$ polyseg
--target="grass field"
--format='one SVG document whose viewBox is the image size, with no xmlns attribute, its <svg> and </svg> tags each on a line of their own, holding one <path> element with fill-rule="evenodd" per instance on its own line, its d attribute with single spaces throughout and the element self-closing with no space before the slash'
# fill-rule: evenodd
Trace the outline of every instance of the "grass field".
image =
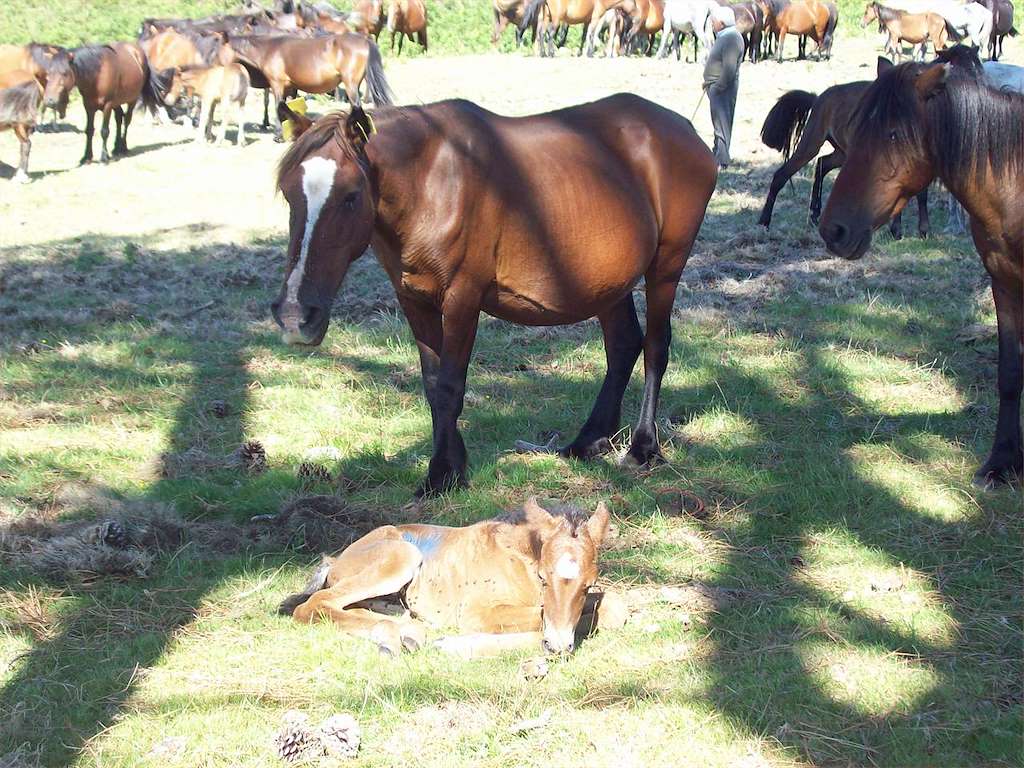
<svg viewBox="0 0 1024 768">
<path fill-rule="evenodd" d="M 463 663 L 429 649 L 391 661 L 327 626 L 302 627 L 273 614 L 279 599 L 302 584 L 317 555 L 298 548 L 182 547 L 159 557 L 148 578 L 67 579 L 47 576 L 0 553 L 0 766 L 266 766 L 278 764 L 269 743 L 286 710 L 354 713 L 364 729 L 358 766 L 477 766 L 1008 766 L 1021 764 L 1022 524 L 1020 491 L 976 491 L 969 479 L 990 445 L 996 411 L 994 316 L 984 275 L 969 240 L 944 235 L 894 242 L 882 233 L 864 261 L 829 259 L 805 218 L 806 177 L 781 196 L 770 234 L 753 226 L 777 156 L 758 146 L 756 132 L 770 103 L 787 87 L 815 88 L 863 75 L 876 53 L 866 41 L 846 39 L 830 66 L 791 62 L 743 68 L 734 166 L 724 173 L 679 293 L 659 423 L 668 464 L 638 476 L 604 461 L 587 464 L 509 452 L 517 437 L 540 441 L 550 429 L 570 438 L 586 416 L 605 364 L 597 324 L 534 330 L 483 320 L 462 421 L 471 457 L 471 488 L 409 510 L 405 505 L 426 468 L 430 432 L 414 347 L 385 278 L 369 255 L 356 264 L 340 296 L 324 347 L 308 352 L 282 346 L 267 309 L 281 276 L 287 214 L 269 179 L 280 150 L 265 133 L 243 150 L 192 146 L 178 128 L 133 125 L 132 156 L 113 165 L 76 169 L 82 139 L 76 128 L 37 136 L 31 186 L 15 189 L 0 179 L 0 535 L 11 536 L 33 519 L 48 524 L 140 513 L 237 526 L 309 494 L 324 494 L 387 519 L 463 523 L 487 517 L 534 494 L 592 505 L 606 498 L 615 512 L 615 532 L 602 556 L 602 583 L 625 594 L 634 611 L 626 629 L 596 636 L 539 682 L 522 679 L 519 656 Z M 691 114 L 700 90 L 696 64 L 486 56 L 388 63 L 388 75 L 404 103 L 458 94 L 509 113 L 524 113 L 628 88 Z M 223 459 L 253 438 L 268 451 L 268 471 L 249 475 Z M 299 477 L 300 463 L 323 446 L 337 451 L 329 483 Z M 549 724 L 524 734 L 511 733 L 512 723 L 551 711 Z M 641 386 L 639 371 L 627 394 L 624 418 L 636 418 Z M 1 136 L 0 155 L 10 162 L 16 143 Z M 695 124 L 708 137 L 706 109 Z"/>
</svg>

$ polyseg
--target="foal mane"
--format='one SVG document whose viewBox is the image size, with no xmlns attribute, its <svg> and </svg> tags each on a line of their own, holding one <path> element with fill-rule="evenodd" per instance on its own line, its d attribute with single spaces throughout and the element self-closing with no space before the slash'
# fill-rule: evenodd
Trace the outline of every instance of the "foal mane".
<svg viewBox="0 0 1024 768">
<path fill-rule="evenodd" d="M 989 167 L 996 178 L 1024 172 L 1024 96 L 992 89 L 985 84 L 978 54 L 963 46 L 957 46 L 943 53 L 937 63 L 927 65 L 907 63 L 895 67 L 878 78 L 865 95 L 859 107 L 857 131 L 859 139 L 890 152 L 913 147 L 926 149 L 935 163 L 938 175 L 944 179 L 972 177 L 980 183 Z M 948 66 L 948 75 L 944 87 L 925 102 L 922 111 L 914 83 L 918 76 L 930 66 Z M 890 140 L 889 132 L 896 132 L 895 140 Z"/>
</svg>

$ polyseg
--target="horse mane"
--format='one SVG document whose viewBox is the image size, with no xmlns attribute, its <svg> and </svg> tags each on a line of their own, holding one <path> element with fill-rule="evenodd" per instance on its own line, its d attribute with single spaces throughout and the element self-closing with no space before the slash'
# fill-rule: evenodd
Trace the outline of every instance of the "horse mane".
<svg viewBox="0 0 1024 768">
<path fill-rule="evenodd" d="M 984 81 L 982 69 L 977 54 L 964 46 L 956 46 L 937 64 L 902 63 L 880 77 L 865 95 L 859 107 L 858 132 L 864 139 L 891 152 L 907 146 L 925 148 L 932 156 L 939 176 L 944 179 L 973 177 L 980 182 L 989 166 L 995 177 L 1024 172 L 1024 95 L 991 89 Z M 926 102 L 922 113 L 914 87 L 918 75 L 929 67 L 949 65 L 949 72 L 944 88 Z M 895 132 L 895 142 L 890 137 L 889 132 Z"/>
<path fill-rule="evenodd" d="M 874 4 L 876 8 L 879 20 L 880 31 L 883 31 L 882 26 L 883 22 L 893 21 L 901 19 L 904 13 L 898 9 L 894 9 L 876 2 Z"/>
<path fill-rule="evenodd" d="M 295 141 L 280 160 L 277 171 L 277 185 L 279 189 L 284 177 L 298 167 L 306 159 L 309 154 L 321 148 L 331 140 L 336 141 L 346 156 L 354 160 L 358 158 L 358 152 L 349 140 L 344 128 L 349 113 L 337 111 L 321 116 Z"/>
<path fill-rule="evenodd" d="M 73 57 L 71 61 L 71 66 L 77 77 L 90 79 L 96 76 L 101 65 L 104 54 L 108 51 L 113 51 L 112 46 L 105 44 L 94 44 L 92 45 L 85 45 L 72 49 Z"/>
</svg>

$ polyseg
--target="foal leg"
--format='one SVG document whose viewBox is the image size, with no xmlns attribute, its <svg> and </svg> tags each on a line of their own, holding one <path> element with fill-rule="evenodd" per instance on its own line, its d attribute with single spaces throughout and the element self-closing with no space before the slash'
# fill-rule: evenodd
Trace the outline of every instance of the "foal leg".
<svg viewBox="0 0 1024 768">
<path fill-rule="evenodd" d="M 656 415 L 662 380 L 668 364 L 671 338 L 671 314 L 678 281 L 686 258 L 670 259 L 668 265 L 657 259 L 645 277 L 647 302 L 646 330 L 643 341 L 645 384 L 640 416 L 628 450 L 621 462 L 627 466 L 644 466 L 663 459 L 657 437 Z M 684 254 L 690 253 L 688 246 Z"/>
<path fill-rule="evenodd" d="M 542 624 L 542 610 L 540 606 L 497 604 L 476 607 L 466 612 L 461 626 L 471 633 L 443 637 L 434 645 L 444 651 L 467 659 L 496 656 L 513 650 L 541 650 L 543 638 L 541 630 Z"/>
<path fill-rule="evenodd" d="M 604 338 L 607 368 L 606 375 L 589 417 L 573 442 L 558 452 L 565 457 L 587 459 L 611 451 L 610 437 L 618 430 L 620 424 L 622 399 L 637 359 L 643 346 L 643 338 L 631 292 L 599 317 Z"/>
</svg>

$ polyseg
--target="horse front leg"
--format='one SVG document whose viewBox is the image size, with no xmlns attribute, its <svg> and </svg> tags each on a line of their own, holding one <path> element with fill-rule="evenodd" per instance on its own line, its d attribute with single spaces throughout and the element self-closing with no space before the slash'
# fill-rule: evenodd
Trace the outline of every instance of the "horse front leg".
<svg viewBox="0 0 1024 768">
<path fill-rule="evenodd" d="M 643 347 L 643 337 L 631 292 L 615 305 L 599 316 L 604 338 L 607 368 L 605 378 L 589 416 L 576 438 L 559 452 L 564 457 L 587 459 L 609 452 L 612 448 L 610 438 L 619 429 L 623 396 L 637 359 Z"/>
<path fill-rule="evenodd" d="M 457 422 L 463 409 L 467 372 L 477 330 L 480 310 L 478 297 L 471 299 L 455 299 L 459 294 L 458 286 L 452 286 L 441 317 L 441 348 L 437 360 L 436 377 L 432 385 L 430 365 L 425 366 L 424 385 L 431 407 L 433 427 L 433 450 L 426 478 L 416 492 L 417 497 L 432 495 L 466 485 L 467 453 Z M 431 352 L 435 353 L 426 336 L 423 340 L 429 350 L 421 349 L 421 365 L 426 355 L 430 364 Z M 422 320 L 428 323 L 437 322 L 428 312 Z"/>
<path fill-rule="evenodd" d="M 845 160 L 845 154 L 838 150 L 836 150 L 828 155 L 822 157 L 817 161 L 812 191 L 810 209 L 810 220 L 812 224 L 817 225 L 820 218 L 822 204 L 821 200 L 824 180 L 830 172 L 842 166 Z"/>
<path fill-rule="evenodd" d="M 85 131 L 86 144 L 85 151 L 79 165 L 83 165 L 91 163 L 93 159 L 93 154 L 92 147 L 95 127 L 95 108 L 90 109 L 86 107 L 87 121 Z"/>
<path fill-rule="evenodd" d="M 103 108 L 103 120 L 100 133 L 102 149 L 101 154 L 101 162 L 106 163 L 110 161 L 110 156 L 108 152 L 107 145 L 109 134 L 109 126 L 112 109 L 109 105 Z"/>
<path fill-rule="evenodd" d="M 992 276 L 992 288 L 997 318 L 999 351 L 997 384 L 999 403 L 995 437 L 989 458 L 974 476 L 974 485 L 984 488 L 1019 481 L 1024 474 L 1024 460 L 1020 416 L 1020 407 L 1024 377 L 1024 291 L 1019 281 Z"/>
<path fill-rule="evenodd" d="M 12 180 L 17 183 L 26 184 L 30 181 L 28 174 L 28 167 L 31 148 L 31 142 L 32 126 L 25 124 L 15 124 L 14 129 L 16 135 L 20 143 L 20 158 L 18 170 Z"/>
</svg>

